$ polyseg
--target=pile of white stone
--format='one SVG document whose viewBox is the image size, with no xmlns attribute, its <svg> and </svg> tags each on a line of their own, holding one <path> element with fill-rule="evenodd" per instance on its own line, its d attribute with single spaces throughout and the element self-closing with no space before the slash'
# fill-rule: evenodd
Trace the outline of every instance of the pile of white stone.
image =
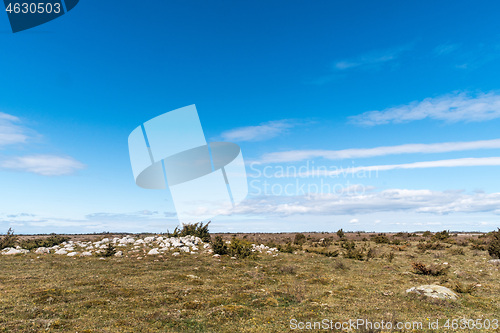
<svg viewBox="0 0 500 333">
<path fill-rule="evenodd" d="M 2 250 L 0 252 L 3 255 L 10 255 L 21 254 L 25 254 L 29 252 L 29 250 L 23 249 L 21 247 L 17 246 L 16 248 L 9 247 Z"/>
<path fill-rule="evenodd" d="M 107 247 L 110 245 L 121 251 L 116 252 L 115 257 L 123 256 L 125 251 L 132 253 L 143 252 L 152 255 L 165 254 L 171 252 L 175 256 L 181 253 L 198 253 L 202 250 L 208 253 L 212 252 L 209 243 L 205 243 L 198 237 L 193 236 L 175 237 L 152 236 L 143 238 L 135 238 L 132 236 L 128 235 L 122 238 L 105 238 L 101 240 L 93 242 L 68 241 L 48 248 L 40 247 L 31 251 L 37 254 L 53 254 L 71 256 L 87 256 L 98 255 L 105 252 Z M 5 248 L 0 253 L 4 255 L 25 254 L 31 252 L 18 246 L 17 248 Z"/>
<path fill-rule="evenodd" d="M 79 241 L 69 241 L 50 247 L 41 247 L 30 251 L 39 254 L 52 254 L 70 256 L 81 256 L 83 257 L 103 254 L 108 246 L 111 245 L 118 251 L 114 254 L 117 258 L 126 255 L 134 256 L 135 255 L 146 254 L 152 256 L 170 254 L 177 257 L 183 253 L 195 254 L 200 252 L 209 253 L 213 252 L 209 243 L 205 243 L 198 237 L 193 236 L 175 237 L 152 236 L 143 238 L 138 238 L 131 235 L 128 235 L 122 238 L 107 238 L 97 241 L 89 241 L 85 242 Z M 252 251 L 277 256 L 279 249 L 266 246 L 262 244 L 258 245 L 252 243 Z M 1 255 L 8 255 L 25 254 L 31 252 L 18 246 L 15 248 L 6 248 L 0 251 Z M 230 244 L 230 241 L 225 242 Z"/>
<path fill-rule="evenodd" d="M 265 253 L 269 255 L 277 256 L 278 252 L 278 249 L 276 248 L 269 247 L 262 244 L 258 245 L 252 244 L 252 251 L 254 252 Z"/>
</svg>

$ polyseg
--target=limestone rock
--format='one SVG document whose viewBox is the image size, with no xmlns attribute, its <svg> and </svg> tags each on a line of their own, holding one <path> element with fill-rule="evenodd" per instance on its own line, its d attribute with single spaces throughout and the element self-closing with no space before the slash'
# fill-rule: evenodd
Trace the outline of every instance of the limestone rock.
<svg viewBox="0 0 500 333">
<path fill-rule="evenodd" d="M 160 254 L 160 253 L 157 248 L 154 248 L 148 252 L 148 255 L 156 255 Z"/>
<path fill-rule="evenodd" d="M 433 284 L 434 285 L 422 285 L 417 287 L 413 287 L 405 291 L 408 293 L 415 293 L 417 294 L 435 298 L 442 299 L 456 300 L 458 298 L 457 294 L 448 288 L 441 286 Z"/>
</svg>

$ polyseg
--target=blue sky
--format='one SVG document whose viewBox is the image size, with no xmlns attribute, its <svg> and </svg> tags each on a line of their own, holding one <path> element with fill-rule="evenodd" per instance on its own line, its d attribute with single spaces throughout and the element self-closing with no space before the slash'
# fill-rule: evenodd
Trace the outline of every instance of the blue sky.
<svg viewBox="0 0 500 333">
<path fill-rule="evenodd" d="M 127 137 L 134 128 L 159 114 L 195 103 L 208 141 L 229 141 L 238 143 L 246 160 L 250 194 L 235 210 L 213 219 L 212 231 L 334 231 L 338 229 L 387 231 L 440 230 L 492 230 L 500 226 L 500 135 L 500 27 L 498 2 L 442 1 L 401 2 L 289 1 L 155 1 L 145 6 L 131 1 L 111 2 L 82 1 L 70 13 L 36 28 L 12 35 L 6 14 L 0 14 L 0 205 L 0 233 L 11 227 L 20 233 L 127 231 L 131 232 L 171 230 L 178 224 L 169 191 L 145 190 L 135 186 L 128 154 Z M 351 170 L 340 175 L 315 173 L 313 165 L 321 170 Z M 285 168 L 305 171 L 298 175 L 275 175 Z M 266 185 L 289 192 L 265 190 Z M 273 176 L 257 176 L 265 170 Z M 321 191 L 313 187 L 327 184 Z"/>
</svg>

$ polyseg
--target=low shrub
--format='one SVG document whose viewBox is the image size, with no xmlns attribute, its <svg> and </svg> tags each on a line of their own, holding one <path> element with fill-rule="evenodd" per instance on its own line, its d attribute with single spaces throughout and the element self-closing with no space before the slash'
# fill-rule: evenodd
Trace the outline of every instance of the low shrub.
<svg viewBox="0 0 500 333">
<path fill-rule="evenodd" d="M 172 233 L 167 231 L 167 237 L 176 237 L 193 236 L 198 237 L 204 242 L 210 242 L 211 239 L 208 227 L 211 221 L 208 221 L 205 225 L 201 222 L 192 224 L 184 224 L 180 230 L 177 226 Z"/>
<path fill-rule="evenodd" d="M 359 260 L 363 260 L 364 258 L 364 254 L 362 249 L 360 249 L 356 248 L 356 244 L 352 241 L 347 241 L 342 243 L 342 248 L 344 248 L 344 257 L 346 258 Z"/>
<path fill-rule="evenodd" d="M 248 241 L 236 238 L 232 238 L 231 242 L 228 247 L 228 253 L 232 256 L 234 256 L 240 258 L 244 258 L 249 256 L 253 254 L 252 248 L 252 243 Z"/>
<path fill-rule="evenodd" d="M 459 247 L 455 247 L 450 249 L 450 253 L 453 255 L 465 255 L 465 253 L 464 249 Z"/>
<path fill-rule="evenodd" d="M 379 234 L 372 236 L 372 239 L 375 243 L 380 244 L 388 244 L 390 241 L 388 237 L 385 234 L 381 233 L 383 234 Z"/>
<path fill-rule="evenodd" d="M 450 266 L 436 265 L 437 264 L 427 265 L 420 262 L 414 262 L 413 261 L 412 266 L 416 274 L 428 275 L 433 276 L 438 276 L 446 274 L 446 273 Z"/>
<path fill-rule="evenodd" d="M 102 254 L 103 257 L 110 257 L 115 255 L 116 253 L 117 252 L 115 247 L 110 243 L 109 242 L 106 248 L 105 248 L 103 253 Z"/>
<path fill-rule="evenodd" d="M 280 244 L 277 247 L 278 251 L 286 253 L 294 253 L 295 251 L 300 249 L 302 247 L 292 245 L 290 242 L 289 242 L 284 245 Z"/>
<path fill-rule="evenodd" d="M 470 244 L 471 249 L 476 250 L 483 251 L 487 251 L 488 249 L 488 244 L 486 240 L 484 239 L 471 239 Z"/>
<path fill-rule="evenodd" d="M 228 249 L 227 245 L 223 240 L 221 236 L 215 236 L 214 240 L 211 243 L 211 244 L 214 254 L 223 255 L 227 254 L 228 253 Z"/>
<path fill-rule="evenodd" d="M 488 253 L 494 258 L 500 259 L 500 229 L 499 227 L 498 231 L 492 232 L 492 238 L 488 245 Z"/>
<path fill-rule="evenodd" d="M 55 246 L 67 241 L 71 239 L 69 237 L 60 235 L 53 234 L 48 237 L 44 238 L 38 238 L 26 240 L 24 240 L 20 242 L 20 246 L 25 249 L 30 250 L 35 249 L 41 247 L 47 247 L 47 248 Z"/>
<path fill-rule="evenodd" d="M 473 292 L 476 289 L 477 285 L 476 283 L 471 283 L 467 284 L 457 281 L 453 283 L 452 284 L 452 289 L 457 292 L 460 293 L 469 294 Z"/>
<path fill-rule="evenodd" d="M 435 233 L 432 237 L 432 239 L 437 240 L 445 240 L 447 239 L 451 236 L 448 230 L 443 230 L 443 231 Z"/>
<path fill-rule="evenodd" d="M 377 252 L 376 248 L 369 248 L 366 254 L 366 260 L 368 261 L 370 259 L 376 258 L 377 254 Z"/>
<path fill-rule="evenodd" d="M 0 239 L 0 250 L 9 247 L 15 247 L 16 245 L 17 240 L 17 236 L 14 235 L 14 231 L 10 228 L 9 229 L 5 235 L 1 238 Z"/>
<path fill-rule="evenodd" d="M 417 244 L 417 248 L 422 251 L 429 250 L 440 250 L 444 248 L 445 247 L 444 244 L 441 243 L 436 241 L 429 241 L 425 242 L 420 242 Z"/>
<path fill-rule="evenodd" d="M 313 253 L 323 255 L 327 257 L 336 257 L 339 255 L 339 251 L 338 250 L 334 250 L 332 251 L 324 249 L 319 249 L 309 248 L 305 250 L 305 251 L 309 253 Z"/>
<path fill-rule="evenodd" d="M 302 245 L 306 242 L 306 238 L 304 234 L 300 233 L 298 234 L 296 234 L 294 240 L 294 244 L 298 245 Z"/>
<path fill-rule="evenodd" d="M 336 235 L 340 238 L 338 239 L 343 239 L 345 238 L 345 234 L 343 230 L 344 229 L 339 229 L 336 234 L 338 234 Z"/>
</svg>

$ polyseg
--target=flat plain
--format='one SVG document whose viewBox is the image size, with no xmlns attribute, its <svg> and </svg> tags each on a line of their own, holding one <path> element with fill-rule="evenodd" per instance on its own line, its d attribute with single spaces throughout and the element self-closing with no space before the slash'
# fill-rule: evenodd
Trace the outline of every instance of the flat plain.
<svg viewBox="0 0 500 333">
<path fill-rule="evenodd" d="M 500 332 L 499 328 L 444 328 L 447 319 L 471 319 L 482 322 L 500 320 L 500 266 L 492 263 L 486 247 L 488 238 L 484 235 L 456 234 L 437 239 L 432 235 L 398 233 L 392 234 L 347 233 L 341 238 L 335 233 L 272 234 L 221 234 L 225 241 L 234 237 L 256 244 L 263 244 L 281 249 L 276 256 L 263 252 L 240 258 L 228 255 L 216 257 L 208 251 L 193 253 L 147 255 L 147 249 L 133 252 L 131 246 L 122 248 L 123 256 L 102 258 L 30 253 L 14 255 L 0 255 L 0 332 L 259 332 L 330 331 L 324 329 L 308 330 L 292 329 L 291 323 L 338 322 L 361 319 L 373 322 L 423 322 L 422 329 L 370 329 L 363 327 L 352 331 L 367 332 L 443 332 Z M 426 284 L 437 284 L 454 290 L 458 296 L 456 301 L 431 298 L 405 292 L 409 288 Z M 124 235 L 70 235 L 70 239 L 81 241 L 120 237 Z M 439 320 L 440 330 L 428 329 L 428 323 Z M 429 272 L 417 271 L 417 263 L 429 268 Z M 132 235 L 137 239 L 147 235 Z"/>
</svg>

